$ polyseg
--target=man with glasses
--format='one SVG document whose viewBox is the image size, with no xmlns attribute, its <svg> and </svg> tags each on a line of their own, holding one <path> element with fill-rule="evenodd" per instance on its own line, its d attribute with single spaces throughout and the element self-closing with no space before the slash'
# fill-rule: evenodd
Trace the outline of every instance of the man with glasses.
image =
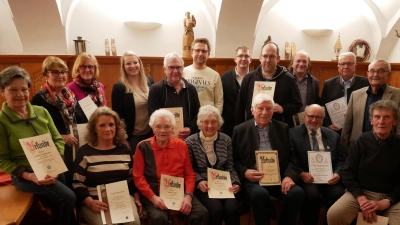
<svg viewBox="0 0 400 225">
<path fill-rule="evenodd" d="M 184 68 L 183 73 L 183 77 L 190 83 L 195 86 L 198 94 L 201 106 L 207 105 L 211 105 L 217 107 L 222 114 L 223 106 L 223 91 L 222 86 L 221 79 L 218 73 L 206 65 L 207 60 L 210 55 L 211 47 L 208 39 L 204 38 L 199 38 L 193 41 L 191 49 L 191 53 L 193 60 L 193 64 Z"/>
<path fill-rule="evenodd" d="M 236 107 L 235 124 L 239 124 L 254 117 L 251 112 L 251 106 L 253 95 L 255 81 L 272 81 L 276 82 L 275 90 L 273 99 L 275 103 L 273 111 L 273 119 L 283 122 L 289 125 L 289 127 L 293 127 L 294 125 L 292 117 L 294 114 L 298 113 L 302 106 L 302 103 L 299 90 L 291 74 L 287 72 L 285 68 L 278 65 L 280 59 L 279 52 L 279 48 L 277 44 L 273 42 L 266 42 L 261 49 L 260 59 L 261 65 L 244 77 L 241 86 Z"/>
<path fill-rule="evenodd" d="M 341 174 L 345 159 L 339 147 L 339 142 L 340 138 L 337 133 L 325 127 L 322 127 L 323 119 L 325 115 L 324 108 L 316 104 L 314 104 L 305 108 L 304 119 L 304 124 L 290 129 L 290 135 L 299 164 L 299 171 L 300 185 L 303 189 L 305 193 L 304 207 L 301 209 L 303 224 L 312 225 L 317 225 L 318 223 L 320 208 L 321 204 L 325 202 L 328 209 L 333 203 L 343 195 L 344 191 L 342 183 L 340 182 Z M 314 178 L 309 172 L 308 151 L 325 151 L 330 152 L 332 169 L 333 175 L 330 179 L 327 184 L 314 184 Z"/>
<path fill-rule="evenodd" d="M 352 92 L 361 88 L 368 86 L 368 80 L 366 77 L 355 75 L 356 67 L 356 55 L 352 52 L 346 52 L 341 54 L 338 58 L 338 71 L 340 75 L 329 79 L 325 81 L 321 97 L 321 99 L 324 106 L 327 103 L 338 99 L 342 97 L 345 97 L 347 103 L 348 103 Z M 340 128 L 333 124 L 328 114 L 324 120 L 324 126 L 341 134 L 341 128 Z"/>
<path fill-rule="evenodd" d="M 250 54 L 250 50 L 245 46 L 241 46 L 236 49 L 236 55 L 234 58 L 236 65 L 234 69 L 227 71 L 221 76 L 222 85 L 224 94 L 223 96 L 224 100 L 222 115 L 224 121 L 223 128 L 223 132 L 231 138 L 233 130 L 235 121 L 234 112 L 235 112 L 237 99 L 242 81 L 242 79 L 250 72 L 249 67 L 252 60 Z"/>
<path fill-rule="evenodd" d="M 178 137 L 184 139 L 191 134 L 198 132 L 197 120 L 197 116 L 200 105 L 199 99 L 195 87 L 189 83 L 182 77 L 184 62 L 182 58 L 176 53 L 168 53 L 164 59 L 164 72 L 167 76 L 162 80 L 152 85 L 149 92 L 148 103 L 148 115 L 150 115 L 156 110 L 162 108 L 182 107 L 184 124 L 184 129 L 178 132 Z"/>
<path fill-rule="evenodd" d="M 391 66 L 386 60 L 377 60 L 370 63 L 368 67 L 367 77 L 368 77 L 369 86 L 365 87 L 353 92 L 350 98 L 347 109 L 344 125 L 341 136 L 341 142 L 343 149 L 347 151 L 349 149 L 351 141 L 360 135 L 361 133 L 372 130 L 372 125 L 370 119 L 369 111 L 368 110 L 371 104 L 380 100 L 393 100 L 398 105 L 400 105 L 400 89 L 388 85 L 387 81 L 391 73 Z M 400 135 L 400 120 L 397 120 L 396 131 Z"/>
</svg>

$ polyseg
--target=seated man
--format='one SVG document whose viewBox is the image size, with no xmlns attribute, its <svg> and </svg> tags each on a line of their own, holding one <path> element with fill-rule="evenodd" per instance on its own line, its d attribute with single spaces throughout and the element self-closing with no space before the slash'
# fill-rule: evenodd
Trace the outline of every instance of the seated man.
<svg viewBox="0 0 400 225">
<path fill-rule="evenodd" d="M 234 128 L 232 141 L 234 161 L 236 170 L 241 181 L 244 193 L 247 199 L 252 205 L 256 225 L 269 225 L 272 206 L 270 199 L 270 195 L 279 198 L 283 200 L 283 207 L 279 224 L 284 225 L 295 225 L 299 209 L 304 199 L 304 193 L 302 189 L 295 184 L 298 173 L 298 169 L 297 160 L 294 153 L 289 134 L 289 129 L 287 124 L 272 119 L 274 103 L 273 99 L 267 94 L 258 94 L 254 99 L 251 109 L 254 119 L 250 119 Z M 280 177 L 284 178 L 281 183 L 281 186 L 260 186 L 259 181 L 265 175 L 257 170 L 255 152 L 257 149 L 264 150 L 277 150 L 278 152 L 280 171 Z"/>
<path fill-rule="evenodd" d="M 398 117 L 398 105 L 391 100 L 380 100 L 370 105 L 369 112 L 372 125 L 372 130 L 361 134 L 358 138 L 352 141 L 347 160 L 343 168 L 342 177 L 343 182 L 347 190 L 343 196 L 329 209 L 327 216 L 328 225 L 336 225 L 350 224 L 357 216 L 360 210 L 362 212 L 364 221 L 371 223 L 376 220 L 376 214 L 388 217 L 390 225 L 400 225 L 400 191 L 400 136 L 393 132 L 393 128 L 396 124 Z"/>
<path fill-rule="evenodd" d="M 321 204 L 324 202 L 324 197 L 328 208 L 339 198 L 343 195 L 344 191 L 343 185 L 340 181 L 342 168 L 344 163 L 344 157 L 339 147 L 339 135 L 335 132 L 325 127 L 321 127 L 325 115 L 324 108 L 316 104 L 306 107 L 305 110 L 304 119 L 305 123 L 289 130 L 293 143 L 295 153 L 299 162 L 300 172 L 299 177 L 301 178 L 300 185 L 303 189 L 305 193 L 304 207 L 302 207 L 302 215 L 303 223 L 309 225 L 316 225 L 318 222 L 319 213 Z M 308 155 L 307 151 L 327 151 L 331 153 L 332 168 L 333 172 L 333 177 L 329 180 L 327 184 L 314 184 L 314 178 L 309 172 Z"/>
</svg>

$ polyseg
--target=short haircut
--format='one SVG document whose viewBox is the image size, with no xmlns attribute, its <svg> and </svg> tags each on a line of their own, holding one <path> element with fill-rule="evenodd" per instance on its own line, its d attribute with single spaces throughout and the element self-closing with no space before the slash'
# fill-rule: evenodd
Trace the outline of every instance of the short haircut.
<svg viewBox="0 0 400 225">
<path fill-rule="evenodd" d="M 206 38 L 198 38 L 194 40 L 191 45 L 191 47 L 192 51 L 196 43 L 201 43 L 206 44 L 209 52 L 211 52 L 211 48 L 209 40 Z"/>
<path fill-rule="evenodd" d="M 255 109 L 255 108 L 258 104 L 262 104 L 260 103 L 267 101 L 268 103 L 268 101 L 272 103 L 272 105 L 274 105 L 274 101 L 272 97 L 269 95 L 264 93 L 260 93 L 256 95 L 253 100 L 252 104 L 252 108 Z"/>
<path fill-rule="evenodd" d="M 352 52 L 343 52 L 345 53 L 341 53 L 338 58 L 338 64 L 340 61 L 341 57 L 348 56 L 350 56 L 354 58 L 354 62 L 357 63 L 357 59 L 355 54 Z"/>
<path fill-rule="evenodd" d="M 249 51 L 250 54 L 250 49 L 248 47 L 244 46 L 241 46 L 237 48 L 235 52 L 236 53 L 240 50 L 245 51 L 243 52 Z"/>
<path fill-rule="evenodd" d="M 131 51 L 127 51 L 121 56 L 120 61 L 120 79 L 126 88 L 126 93 L 133 93 L 135 88 L 134 85 L 129 82 L 129 79 L 125 69 L 125 57 L 128 56 L 133 56 L 137 58 L 139 65 L 140 69 L 139 70 L 139 83 L 140 87 L 139 88 L 146 93 L 148 93 L 149 89 L 147 84 L 147 80 L 143 65 L 143 64 L 140 58 L 135 52 Z"/>
<path fill-rule="evenodd" d="M 397 121 L 399 117 L 399 109 L 397 104 L 392 100 L 381 100 L 371 104 L 369 108 L 370 120 L 372 120 L 374 110 L 392 110 L 393 116 L 396 122 Z"/>
<path fill-rule="evenodd" d="M 323 117 L 325 117 L 325 112 L 324 107 L 321 106 L 317 104 L 314 104 L 306 106 L 304 112 L 307 113 L 307 111 L 310 106 L 314 107 L 318 107 L 322 110 L 323 114 Z"/>
<path fill-rule="evenodd" d="M 306 55 L 308 63 L 307 70 L 306 72 L 309 72 L 311 67 L 311 62 L 309 53 L 303 50 L 301 50 L 297 52 L 292 58 L 288 66 L 288 70 L 290 71 L 294 71 L 293 70 L 292 66 L 294 61 L 295 56 L 297 56 L 297 54 L 301 53 Z"/>
<path fill-rule="evenodd" d="M 272 44 L 276 46 L 277 50 L 277 56 L 279 56 L 279 47 L 275 42 L 269 41 L 267 42 L 265 42 L 262 47 L 261 50 L 260 56 L 261 54 L 262 56 L 262 51 L 264 47 L 265 46 L 269 44 Z"/>
<path fill-rule="evenodd" d="M 382 62 L 385 63 L 388 69 L 388 72 L 391 72 L 391 67 L 390 63 L 385 60 L 381 59 L 377 59 L 379 60 L 375 60 L 371 62 L 368 66 L 368 71 L 370 70 L 370 66 L 378 62 Z"/>
<path fill-rule="evenodd" d="M 31 86 L 31 81 L 30 76 L 23 68 L 16 66 L 10 66 L 0 72 L 0 89 L 3 90 L 12 83 L 14 79 L 24 79 L 27 83 L 29 89 Z"/>
<path fill-rule="evenodd" d="M 96 80 L 99 76 L 99 65 L 94 55 L 84 52 L 80 54 L 79 54 L 76 59 L 71 73 L 72 78 L 75 78 L 79 76 L 79 67 L 85 63 L 89 59 L 93 61 L 95 67 L 94 70 L 94 77 Z"/>
<path fill-rule="evenodd" d="M 125 126 L 124 122 L 120 119 L 117 113 L 111 109 L 107 107 L 103 106 L 96 109 L 90 117 L 87 125 L 86 128 L 85 140 L 89 143 L 94 146 L 98 146 L 98 137 L 96 132 L 96 125 L 99 117 L 102 116 L 110 116 L 114 118 L 115 126 L 116 126 L 115 135 L 113 139 L 114 144 L 120 143 L 124 141 L 126 136 Z"/>
<path fill-rule="evenodd" d="M 155 124 L 156 119 L 161 118 L 167 118 L 170 122 L 173 127 L 175 127 L 176 123 L 175 117 L 173 113 L 168 110 L 164 109 L 159 109 L 155 111 L 154 111 L 150 117 L 149 124 L 151 128 L 153 128 Z"/>
<path fill-rule="evenodd" d="M 181 66 L 184 66 L 184 62 L 182 58 L 175 52 L 174 52 L 167 54 L 164 58 L 164 66 L 167 66 L 168 62 L 176 60 L 181 63 Z"/>
<path fill-rule="evenodd" d="M 224 121 L 222 117 L 221 116 L 220 112 L 216 107 L 209 105 L 204 105 L 199 108 L 199 110 L 197 118 L 197 124 L 200 130 L 201 126 L 201 124 L 204 119 L 210 115 L 214 115 L 216 118 L 218 122 L 218 128 L 219 128 L 223 125 Z"/>
<path fill-rule="evenodd" d="M 43 61 L 42 66 L 42 75 L 46 77 L 47 77 L 48 72 L 52 70 L 53 67 L 57 66 L 65 70 L 68 70 L 68 68 L 66 64 L 63 60 L 58 57 L 54 56 L 49 56 Z"/>
</svg>

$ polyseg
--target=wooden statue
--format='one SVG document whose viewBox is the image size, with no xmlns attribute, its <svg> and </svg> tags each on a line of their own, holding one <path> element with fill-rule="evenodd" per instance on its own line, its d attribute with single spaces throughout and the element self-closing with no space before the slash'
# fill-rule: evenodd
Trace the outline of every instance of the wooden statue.
<svg viewBox="0 0 400 225">
<path fill-rule="evenodd" d="M 295 56 L 296 52 L 296 46 L 295 42 L 292 42 L 291 45 L 291 51 L 290 60 Z"/>
<path fill-rule="evenodd" d="M 291 51 L 290 46 L 289 42 L 285 42 L 285 60 L 290 60 L 290 49 Z"/>
<path fill-rule="evenodd" d="M 111 46 L 112 56 L 117 56 L 116 47 L 115 43 L 115 39 L 113 38 L 111 38 Z"/>
<path fill-rule="evenodd" d="M 192 43 L 194 40 L 194 33 L 193 29 L 196 25 L 196 21 L 194 15 L 190 16 L 190 12 L 186 12 L 186 15 L 183 22 L 184 24 L 183 44 L 183 57 L 190 57 L 190 52 Z"/>
<path fill-rule="evenodd" d="M 272 39 L 270 35 L 268 35 L 267 40 L 264 41 L 264 45 L 267 43 L 272 41 Z"/>
<path fill-rule="evenodd" d="M 105 54 L 106 56 L 110 56 L 109 42 L 108 39 L 105 39 L 105 43 L 104 41 L 105 47 Z"/>
</svg>

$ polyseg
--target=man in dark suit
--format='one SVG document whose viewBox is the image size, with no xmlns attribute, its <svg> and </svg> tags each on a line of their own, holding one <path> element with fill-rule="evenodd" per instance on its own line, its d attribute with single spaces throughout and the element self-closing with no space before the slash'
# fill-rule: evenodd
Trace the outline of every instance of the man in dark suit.
<svg viewBox="0 0 400 225">
<path fill-rule="evenodd" d="M 242 81 L 242 80 L 249 72 L 249 67 L 252 60 L 250 54 L 250 50 L 245 46 L 241 46 L 236 49 L 236 55 L 234 59 L 236 66 L 234 69 L 225 72 L 221 77 L 222 84 L 223 90 L 224 96 L 223 94 L 224 102 L 223 107 L 222 116 L 224 120 L 223 128 L 223 132 L 232 138 L 233 127 L 234 129 L 235 119 L 234 114 L 236 106 L 237 99 Z"/>
<path fill-rule="evenodd" d="M 304 199 L 304 192 L 296 183 L 298 172 L 298 164 L 294 153 L 289 134 L 289 129 L 287 124 L 272 119 L 274 103 L 273 99 L 268 94 L 261 94 L 256 95 L 251 108 L 254 119 L 250 119 L 234 128 L 232 142 L 235 167 L 242 184 L 244 194 L 252 206 L 256 225 L 269 225 L 272 208 L 272 204 L 270 200 L 270 196 L 274 196 L 283 200 L 283 206 L 279 224 L 282 225 L 295 225 L 298 212 Z M 260 186 L 259 181 L 265 174 L 257 171 L 255 151 L 259 149 L 266 150 L 277 150 L 279 159 L 280 177 L 283 178 L 280 186 Z"/>
<path fill-rule="evenodd" d="M 369 85 L 368 80 L 366 77 L 355 75 L 356 67 L 356 57 L 354 53 L 350 52 L 346 52 L 339 55 L 338 61 L 338 71 L 340 75 L 329 79 L 325 81 L 321 97 L 321 99 L 324 106 L 327 103 L 340 98 L 345 97 L 347 103 L 348 103 L 352 92 L 361 88 L 365 87 Z M 333 124 L 328 114 L 325 118 L 323 124 L 330 129 L 340 133 L 342 129 Z"/>
<path fill-rule="evenodd" d="M 343 195 L 344 191 L 343 185 L 340 183 L 341 174 L 345 159 L 339 147 L 339 142 L 340 138 L 337 133 L 327 128 L 321 126 L 324 118 L 324 109 L 320 106 L 316 104 L 308 106 L 305 110 L 304 119 L 305 123 L 299 126 L 290 129 L 290 135 L 292 139 L 294 150 L 298 160 L 300 169 L 299 177 L 301 178 L 300 185 L 303 189 L 305 193 L 304 207 L 302 207 L 302 213 L 303 223 L 309 225 L 317 225 L 319 214 L 321 203 L 325 202 L 328 208 L 339 198 Z M 309 172 L 308 155 L 307 151 L 329 151 L 331 155 L 333 177 L 329 180 L 327 184 L 314 184 L 314 178 Z"/>
</svg>

